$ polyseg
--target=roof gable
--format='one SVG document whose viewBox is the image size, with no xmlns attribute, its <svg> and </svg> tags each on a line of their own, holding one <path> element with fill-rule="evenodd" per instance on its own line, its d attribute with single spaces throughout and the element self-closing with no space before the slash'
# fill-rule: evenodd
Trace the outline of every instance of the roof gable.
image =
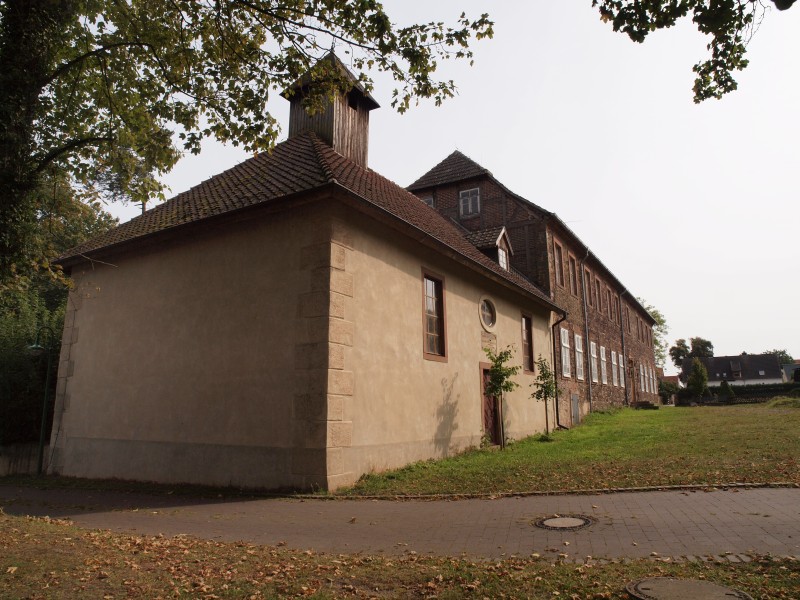
<svg viewBox="0 0 800 600">
<path fill-rule="evenodd" d="M 468 241 L 481 250 L 499 247 L 501 239 L 504 240 L 509 251 L 513 254 L 513 250 L 505 226 L 499 226 L 475 231 L 469 231 L 464 234 Z"/>
<path fill-rule="evenodd" d="M 446 183 L 452 183 L 463 180 L 485 176 L 492 176 L 489 171 L 459 151 L 457 149 L 441 162 L 430 170 L 409 186 L 407 189 L 411 191 L 439 185 Z"/>
</svg>

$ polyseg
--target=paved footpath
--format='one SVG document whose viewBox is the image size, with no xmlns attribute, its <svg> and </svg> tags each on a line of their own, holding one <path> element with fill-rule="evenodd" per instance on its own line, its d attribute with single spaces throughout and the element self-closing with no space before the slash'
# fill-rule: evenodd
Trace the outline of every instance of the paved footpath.
<svg viewBox="0 0 800 600">
<path fill-rule="evenodd" d="M 764 554 L 800 557 L 800 488 L 735 489 L 710 491 L 655 491 L 589 495 L 538 496 L 489 499 L 420 501 L 267 499 L 216 501 L 125 493 L 72 490 L 41 490 L 12 486 L 0 486 L 0 506 L 8 514 L 69 518 L 81 527 L 147 534 L 186 535 L 222 541 L 241 541 L 336 553 L 375 553 L 398 554 L 413 551 L 424 554 L 485 558 L 536 553 L 546 556 L 612 558 L 660 556 L 718 556 L 729 553 L 731 562 L 741 559 L 735 555 Z M 590 516 L 595 523 L 576 531 L 557 531 L 538 528 L 533 523 L 543 517 L 574 514 Z"/>
</svg>

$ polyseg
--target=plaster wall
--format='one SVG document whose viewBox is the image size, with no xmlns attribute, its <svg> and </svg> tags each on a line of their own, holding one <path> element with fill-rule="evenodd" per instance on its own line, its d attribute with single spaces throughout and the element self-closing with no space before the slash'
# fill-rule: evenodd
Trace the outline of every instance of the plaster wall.
<svg viewBox="0 0 800 600">
<path fill-rule="evenodd" d="M 307 340 L 308 328 L 301 312 L 313 280 L 302 249 L 327 235 L 302 209 L 222 226 L 201 236 L 187 235 L 154 248 L 115 256 L 112 264 L 88 263 L 73 269 L 74 290 L 70 294 L 58 382 L 53 444 L 57 448 L 51 470 L 67 475 L 246 486 L 280 487 L 297 484 L 298 456 L 293 451 L 293 398 L 298 394 L 296 348 Z M 324 474 L 324 441 L 321 454 Z"/>
<path fill-rule="evenodd" d="M 341 214 L 342 227 L 348 229 L 347 272 L 352 275 L 353 295 L 345 303 L 345 316 L 354 326 L 353 346 L 344 348 L 343 368 L 353 374 L 353 393 L 345 401 L 345 419 L 352 422 L 350 445 L 341 450 L 347 476 L 333 485 L 348 483 L 361 474 L 398 467 L 417 460 L 447 456 L 480 443 L 483 432 L 481 364 L 488 361 L 483 349 L 487 344 L 501 350 L 512 344 L 516 349 L 514 361 L 521 364 L 521 311 L 533 316 L 534 357 L 541 354 L 550 360 L 550 311 L 533 301 L 485 278 L 418 243 L 353 213 Z M 447 361 L 426 360 L 423 354 L 423 268 L 444 279 L 447 348 Z M 506 435 L 517 440 L 545 429 L 544 404 L 529 398 L 534 374 L 521 372 L 516 378 L 521 387 L 507 395 L 505 406 Z M 490 333 L 481 326 L 478 307 L 483 296 L 489 297 L 497 308 L 497 324 Z M 551 405 L 549 419 L 552 427 L 553 417 Z"/>
</svg>

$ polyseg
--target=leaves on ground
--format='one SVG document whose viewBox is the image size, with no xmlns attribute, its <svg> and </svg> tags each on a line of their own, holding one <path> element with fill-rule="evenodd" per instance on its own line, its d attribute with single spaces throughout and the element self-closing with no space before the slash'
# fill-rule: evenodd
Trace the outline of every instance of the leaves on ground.
<svg viewBox="0 0 800 600">
<path fill-rule="evenodd" d="M 626 582 L 647 577 L 663 576 L 706 579 L 743 590 L 756 599 L 794 599 L 800 586 L 800 562 L 762 557 L 746 564 L 717 561 L 677 564 L 666 559 L 584 564 L 572 564 L 565 553 L 558 560 L 544 560 L 537 555 L 496 561 L 472 561 L 462 558 L 423 557 L 409 552 L 401 556 L 331 555 L 238 543 L 223 543 L 186 537 L 138 536 L 78 529 L 67 522 L 49 519 L 14 517 L 0 513 L 0 597 L 40 599 L 79 598 L 249 598 L 253 599 L 295 597 L 326 598 L 563 598 L 576 599 L 628 598 L 623 589 Z"/>
</svg>

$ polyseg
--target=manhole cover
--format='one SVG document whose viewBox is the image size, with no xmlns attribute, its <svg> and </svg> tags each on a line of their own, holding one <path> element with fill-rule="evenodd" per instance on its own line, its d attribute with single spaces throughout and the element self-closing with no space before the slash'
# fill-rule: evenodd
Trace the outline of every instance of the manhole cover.
<svg viewBox="0 0 800 600">
<path fill-rule="evenodd" d="M 665 578 L 650 578 L 629 583 L 626 587 L 627 592 L 636 598 L 643 600 L 731 600 L 735 599 L 744 600 L 753 600 L 751 596 L 743 592 L 714 583 L 706 581 Z"/>
<path fill-rule="evenodd" d="M 594 521 L 589 517 L 582 515 L 553 515 L 553 516 L 542 518 L 534 522 L 536 526 L 544 529 L 555 530 L 563 530 L 574 531 L 591 525 Z"/>
</svg>

